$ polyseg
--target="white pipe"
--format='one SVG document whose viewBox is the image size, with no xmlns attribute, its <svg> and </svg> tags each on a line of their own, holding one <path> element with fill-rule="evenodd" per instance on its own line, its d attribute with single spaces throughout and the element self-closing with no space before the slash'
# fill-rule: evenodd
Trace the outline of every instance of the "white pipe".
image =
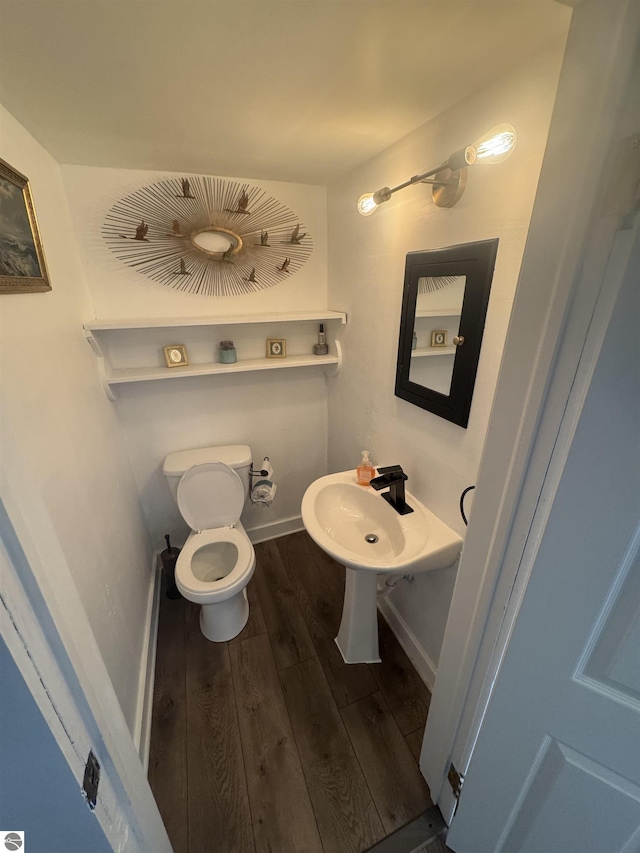
<svg viewBox="0 0 640 853">
<path fill-rule="evenodd" d="M 394 575 L 387 577 L 383 584 L 379 579 L 377 586 L 377 596 L 381 598 L 389 595 L 404 576 Z"/>
<path fill-rule="evenodd" d="M 406 574 L 402 575 L 390 575 L 381 586 L 380 579 L 377 583 L 377 597 L 385 597 L 389 595 L 397 585 L 400 580 L 404 580 L 408 583 L 413 583 L 414 579 L 414 574 Z"/>
</svg>

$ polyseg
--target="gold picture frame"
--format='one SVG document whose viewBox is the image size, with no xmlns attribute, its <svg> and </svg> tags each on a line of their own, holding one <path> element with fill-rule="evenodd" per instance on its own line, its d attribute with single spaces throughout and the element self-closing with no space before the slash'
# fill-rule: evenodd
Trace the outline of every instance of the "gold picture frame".
<svg viewBox="0 0 640 853">
<path fill-rule="evenodd" d="M 286 358 L 286 339 L 267 339 L 266 343 L 267 349 L 266 354 L 267 358 Z"/>
<path fill-rule="evenodd" d="M 0 293 L 16 293 L 45 292 L 51 290 L 46 264 L 28 179 L 0 158 L 0 197 L 2 201 L 2 215 L 0 219 Z"/>
<path fill-rule="evenodd" d="M 178 367 L 188 365 L 189 363 L 186 347 L 180 344 L 163 346 L 163 349 L 167 367 L 170 368 Z"/>
<path fill-rule="evenodd" d="M 447 347 L 448 343 L 448 335 L 447 330 L 432 330 L 431 337 L 431 347 Z"/>
</svg>

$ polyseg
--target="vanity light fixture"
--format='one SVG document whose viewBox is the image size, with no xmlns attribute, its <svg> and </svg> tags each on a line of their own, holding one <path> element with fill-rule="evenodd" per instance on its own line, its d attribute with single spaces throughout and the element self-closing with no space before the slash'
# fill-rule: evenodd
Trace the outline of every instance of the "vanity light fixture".
<svg viewBox="0 0 640 853">
<path fill-rule="evenodd" d="M 393 193 L 419 182 L 432 184 L 432 199 L 438 207 L 452 207 L 459 201 L 466 187 L 467 175 L 467 167 L 472 165 L 495 164 L 502 162 L 509 157 L 515 146 L 517 134 L 511 125 L 504 123 L 496 126 L 469 145 L 456 151 L 441 165 L 436 168 L 419 175 L 414 176 L 407 181 L 393 188 L 384 187 L 373 193 L 362 194 L 357 203 L 358 211 L 365 216 L 372 214 L 379 205 L 389 200 Z"/>
</svg>

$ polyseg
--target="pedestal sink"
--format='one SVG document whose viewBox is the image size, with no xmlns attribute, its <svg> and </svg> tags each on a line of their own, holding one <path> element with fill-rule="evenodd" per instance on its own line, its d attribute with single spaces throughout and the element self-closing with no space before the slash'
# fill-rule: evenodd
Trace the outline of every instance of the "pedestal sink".
<svg viewBox="0 0 640 853">
<path fill-rule="evenodd" d="M 380 574 L 412 574 L 444 568 L 454 563 L 461 550 L 463 540 L 410 493 L 406 491 L 406 501 L 413 509 L 412 513 L 401 516 L 373 488 L 358 486 L 354 470 L 321 477 L 309 486 L 302 500 L 302 518 L 309 535 L 322 549 L 346 568 L 345 596 L 341 623 L 336 642 L 346 663 L 380 662 L 377 625 L 377 579 Z"/>
</svg>

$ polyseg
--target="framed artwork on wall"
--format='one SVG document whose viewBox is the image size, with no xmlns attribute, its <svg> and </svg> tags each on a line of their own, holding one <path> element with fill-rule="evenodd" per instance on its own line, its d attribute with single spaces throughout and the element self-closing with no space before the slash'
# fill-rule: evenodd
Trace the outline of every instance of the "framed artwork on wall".
<svg viewBox="0 0 640 853">
<path fill-rule="evenodd" d="M 28 179 L 0 158 L 0 293 L 19 293 L 42 292 L 51 290 Z"/>
</svg>

